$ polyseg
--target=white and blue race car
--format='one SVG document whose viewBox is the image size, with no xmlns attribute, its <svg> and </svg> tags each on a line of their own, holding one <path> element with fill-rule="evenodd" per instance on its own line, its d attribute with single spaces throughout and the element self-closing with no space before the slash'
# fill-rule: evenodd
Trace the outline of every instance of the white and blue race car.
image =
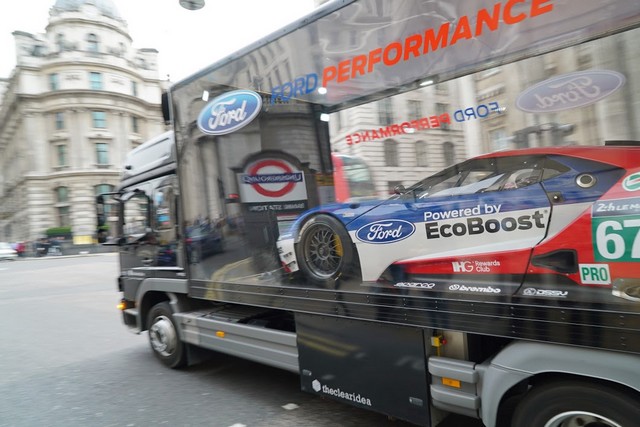
<svg viewBox="0 0 640 427">
<path fill-rule="evenodd" d="M 508 151 L 479 156 L 448 168 L 382 201 L 325 205 L 309 210 L 296 219 L 288 232 L 279 237 L 278 246 L 280 261 L 286 271 L 307 281 L 329 287 L 348 277 L 367 282 L 385 282 L 415 286 L 455 278 L 458 285 L 468 278 L 474 283 L 487 283 L 520 286 L 526 274 L 527 280 L 593 287 L 612 287 L 618 279 L 639 281 L 640 271 L 640 146 L 581 147 L 553 147 Z"/>
</svg>

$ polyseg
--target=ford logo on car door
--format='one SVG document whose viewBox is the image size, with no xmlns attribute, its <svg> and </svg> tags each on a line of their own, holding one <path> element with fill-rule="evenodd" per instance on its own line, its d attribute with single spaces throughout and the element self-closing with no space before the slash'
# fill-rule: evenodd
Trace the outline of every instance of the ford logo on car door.
<svg viewBox="0 0 640 427">
<path fill-rule="evenodd" d="M 207 104 L 200 114 L 197 123 L 200 130 L 205 133 L 213 135 L 222 135 L 234 132 L 249 124 L 261 111 L 262 101 L 260 95 L 252 91 L 244 90 L 236 90 L 217 97 Z"/>
<path fill-rule="evenodd" d="M 407 221 L 395 219 L 388 220 L 382 220 L 367 224 L 358 229 L 355 236 L 360 240 L 367 243 L 382 244 L 395 242 L 406 239 L 415 232 L 415 227 L 413 223 Z"/>
</svg>

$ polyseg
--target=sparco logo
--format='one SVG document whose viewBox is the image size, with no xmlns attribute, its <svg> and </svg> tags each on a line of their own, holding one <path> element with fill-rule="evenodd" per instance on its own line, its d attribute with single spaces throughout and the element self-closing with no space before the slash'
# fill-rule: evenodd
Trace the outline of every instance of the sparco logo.
<svg viewBox="0 0 640 427">
<path fill-rule="evenodd" d="M 413 223 L 402 220 L 393 219 L 387 220 L 377 221 L 363 226 L 357 230 L 356 237 L 360 240 L 367 243 L 382 244 L 394 242 L 406 239 L 415 232 L 415 227 Z"/>
<path fill-rule="evenodd" d="M 415 282 L 399 282 L 394 285 L 396 287 L 413 288 L 432 289 L 436 286 L 435 283 Z"/>
<path fill-rule="evenodd" d="M 529 296 L 555 297 L 565 297 L 568 295 L 568 291 L 548 290 L 532 288 L 526 288 L 523 292 L 524 295 Z"/>
<path fill-rule="evenodd" d="M 467 218 L 464 222 L 440 224 L 438 221 L 425 223 L 427 239 L 436 239 L 442 237 L 448 238 L 454 236 L 476 235 L 485 233 L 496 233 L 502 231 L 511 232 L 517 230 L 528 230 L 534 228 L 545 228 L 544 220 L 545 214 L 539 211 L 535 211 L 533 215 L 522 215 L 518 217 L 505 217 L 501 219 L 494 218 L 485 220 L 480 217 L 473 217 Z"/>
<path fill-rule="evenodd" d="M 225 94 L 215 98 L 202 110 L 197 120 L 197 124 L 201 131 L 208 134 L 217 135 L 224 135 L 235 131 L 247 125 L 261 112 L 262 102 L 261 96 L 252 91 L 244 90 L 237 90 Z"/>
</svg>

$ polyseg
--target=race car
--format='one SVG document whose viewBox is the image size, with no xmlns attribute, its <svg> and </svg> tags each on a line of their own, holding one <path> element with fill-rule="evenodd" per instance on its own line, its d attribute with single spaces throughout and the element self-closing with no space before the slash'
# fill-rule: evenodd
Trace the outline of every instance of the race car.
<svg viewBox="0 0 640 427">
<path fill-rule="evenodd" d="M 407 188 L 401 188 L 390 199 L 371 202 L 334 204 L 315 207 L 298 217 L 286 234 L 281 235 L 277 243 L 280 260 L 285 270 L 309 282 L 329 287 L 348 277 L 368 282 L 388 282 L 397 287 L 433 288 L 442 283 L 452 290 L 466 289 L 476 293 L 499 293 L 502 289 L 495 285 L 512 286 L 524 295 L 562 296 L 568 287 L 614 288 L 613 295 L 640 302 L 636 293 L 640 280 L 640 143 L 617 143 L 603 146 L 572 146 L 536 148 L 497 152 L 476 157 L 450 167 Z"/>
</svg>

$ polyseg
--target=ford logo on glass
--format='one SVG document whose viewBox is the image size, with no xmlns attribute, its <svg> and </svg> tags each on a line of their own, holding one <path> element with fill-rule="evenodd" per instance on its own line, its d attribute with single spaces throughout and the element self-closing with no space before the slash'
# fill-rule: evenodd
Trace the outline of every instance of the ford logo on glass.
<svg viewBox="0 0 640 427">
<path fill-rule="evenodd" d="M 605 70 L 591 70 L 571 73 L 553 77 L 529 88 L 520 94 L 516 100 L 516 107 L 527 112 L 538 113 L 555 112 L 585 106 L 596 102 L 608 96 L 620 88 L 625 82 L 625 76 L 615 71 Z"/>
<path fill-rule="evenodd" d="M 389 220 L 382 220 L 367 224 L 358 229 L 355 236 L 360 240 L 367 243 L 381 244 L 399 241 L 407 238 L 415 232 L 415 227 L 413 223 L 402 220 L 393 219 Z"/>
<path fill-rule="evenodd" d="M 236 90 L 217 97 L 207 104 L 200 114 L 197 123 L 199 128 L 202 132 L 213 135 L 224 135 L 235 131 L 247 125 L 261 112 L 262 102 L 260 95 L 252 91 L 244 90 Z"/>
</svg>

